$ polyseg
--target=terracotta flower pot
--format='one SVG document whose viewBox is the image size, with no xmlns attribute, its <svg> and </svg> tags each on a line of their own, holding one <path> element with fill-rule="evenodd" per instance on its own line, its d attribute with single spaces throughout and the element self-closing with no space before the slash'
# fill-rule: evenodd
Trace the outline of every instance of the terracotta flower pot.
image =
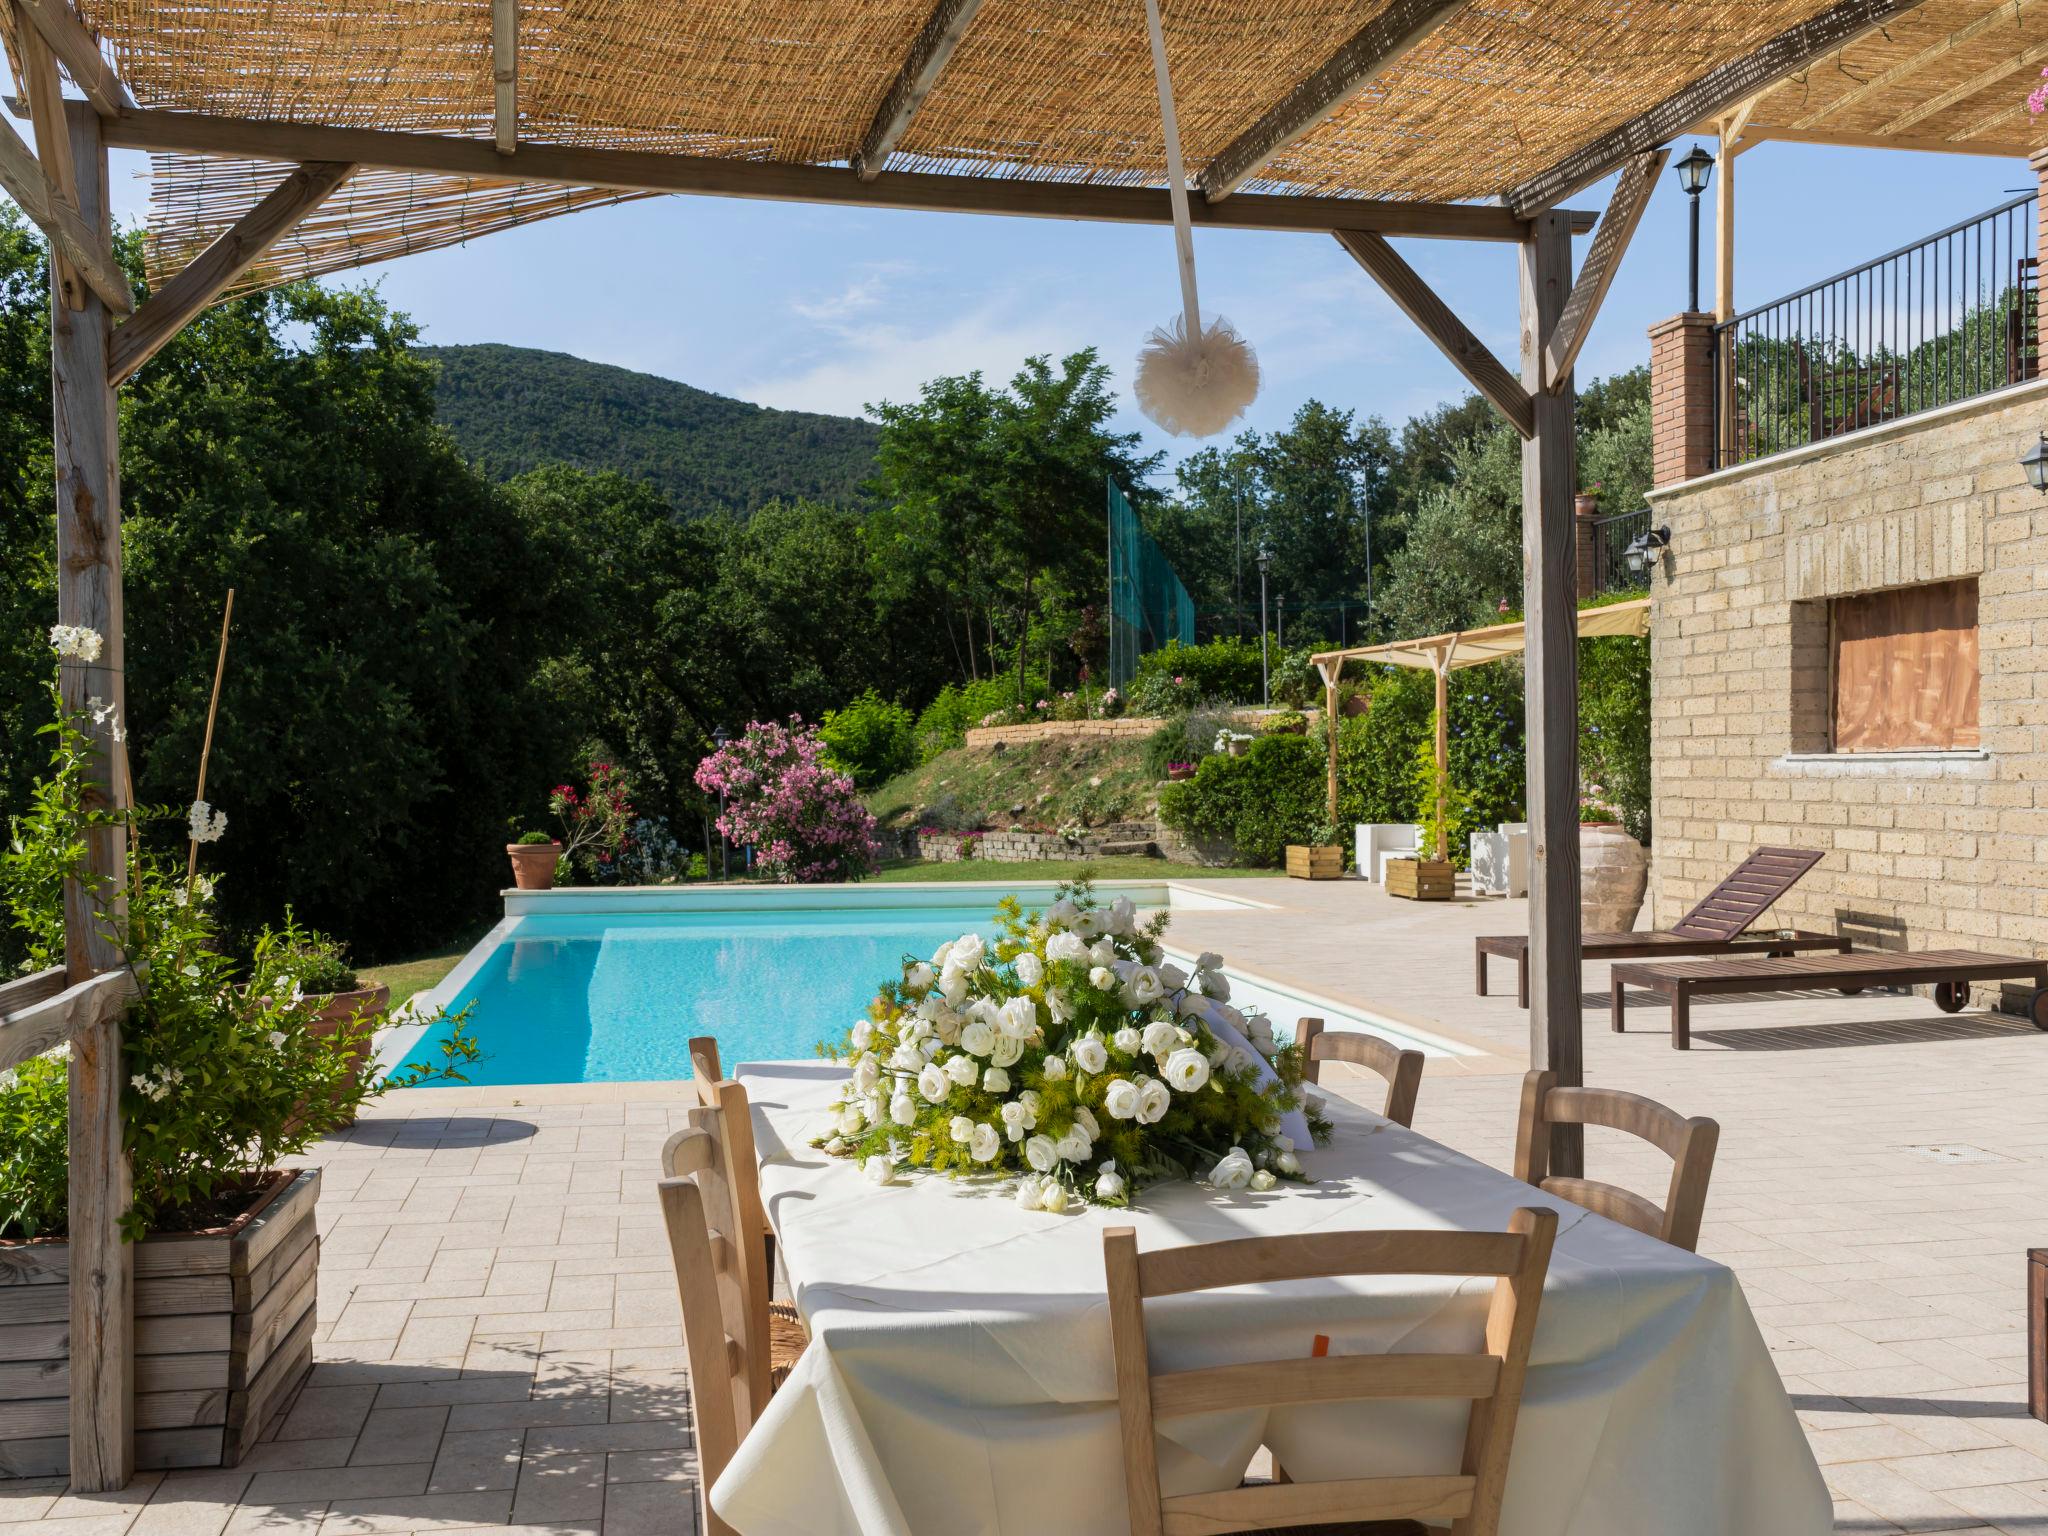
<svg viewBox="0 0 2048 1536">
<path fill-rule="evenodd" d="M 381 1013 L 389 1002 L 389 986 L 379 985 L 342 993 L 309 995 L 321 1006 L 308 1025 L 309 1032 L 320 1038 L 331 1038 L 361 1015 Z M 366 1035 L 348 1046 L 353 1078 L 359 1083 L 371 1064 L 372 1040 Z"/>
<path fill-rule="evenodd" d="M 543 890 L 552 888 L 557 866 L 562 855 L 562 845 L 558 841 L 547 843 L 518 843 L 505 845 L 510 859 L 515 887 L 522 890 Z"/>
<path fill-rule="evenodd" d="M 1640 844 L 1616 823 L 1581 823 L 1580 838 L 1582 930 L 1587 933 L 1625 932 L 1632 931 L 1646 892 L 1648 855 Z"/>
<path fill-rule="evenodd" d="M 1168 770 L 1168 780 L 1174 782 L 1182 782 L 1192 779 L 1195 775 L 1195 768 L 1190 765 L 1171 765 Z"/>
</svg>

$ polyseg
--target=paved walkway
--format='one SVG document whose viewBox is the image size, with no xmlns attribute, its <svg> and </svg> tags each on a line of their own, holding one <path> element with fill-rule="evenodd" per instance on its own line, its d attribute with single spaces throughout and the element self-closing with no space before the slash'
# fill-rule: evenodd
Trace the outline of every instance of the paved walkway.
<svg viewBox="0 0 2048 1536">
<path fill-rule="evenodd" d="M 663 1084 L 415 1091 L 374 1108 L 354 1131 L 323 1145 L 321 1320 L 314 1376 L 272 1438 L 236 1471 L 144 1475 L 122 1495 L 74 1498 L 52 1484 L 0 1484 L 0 1536 L 357 1536 L 414 1531 L 688 1536 L 694 1530 L 692 1460 L 673 1283 L 649 1188 L 663 1138 L 686 1106 Z M 1946 1017 L 1917 997 L 1788 996 L 1697 1005 L 1692 1052 L 1671 1051 L 1660 1008 L 1632 1009 L 1629 1035 L 1607 1031 L 1604 972 L 1588 969 L 1588 1080 L 1641 1091 L 1724 1124 L 1701 1250 L 1737 1269 L 1838 1500 L 1838 1530 L 2048 1533 L 2048 1427 L 2024 1415 L 2023 1251 L 2048 1239 L 2048 1036 L 1986 1013 Z M 1506 1167 L 1527 1025 L 1507 983 L 1485 1000 L 1471 995 L 1470 935 L 1520 927 L 1520 903 L 1405 904 L 1352 882 L 1235 885 L 1270 908 L 1185 914 L 1174 934 L 1253 968 L 1489 1047 L 1491 1056 L 1431 1064 L 1416 1117 L 1418 1130 Z M 1659 1197 L 1664 1173 L 1654 1156 L 1594 1132 L 1588 1154 L 1596 1171 Z"/>
</svg>

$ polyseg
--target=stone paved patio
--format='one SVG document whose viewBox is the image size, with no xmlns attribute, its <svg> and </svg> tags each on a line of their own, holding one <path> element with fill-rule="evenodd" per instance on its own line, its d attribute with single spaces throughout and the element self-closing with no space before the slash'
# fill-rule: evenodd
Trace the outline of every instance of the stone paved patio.
<svg viewBox="0 0 2048 1536">
<path fill-rule="evenodd" d="M 55 1484 L 0 1484 L 0 1526 L 71 1536 L 335 1536 L 471 1530 L 682 1536 L 694 1530 L 691 1452 L 674 1290 L 650 1190 L 661 1142 L 686 1105 L 664 1084 L 438 1091 L 400 1095 L 323 1148 L 321 1324 L 315 1373 L 272 1439 L 236 1471 L 142 1476 L 124 1495 L 73 1498 Z M 1632 1009 L 1629 1035 L 1607 1031 L 1603 972 L 1588 970 L 1588 1080 L 1634 1089 L 1724 1124 L 1701 1249 L 1738 1270 L 1838 1502 L 1838 1530 L 2048 1533 L 2048 1427 L 2024 1415 L 2023 1255 L 2048 1233 L 2048 1036 L 1991 1014 L 1942 1015 L 1918 997 L 1795 995 L 1697 1005 L 1693 1051 L 1670 1051 L 1660 1008 Z M 1527 1024 L 1508 987 L 1471 996 L 1470 935 L 1518 929 L 1520 903 L 1474 902 L 1418 907 L 1352 882 L 1238 887 L 1266 909 L 1189 913 L 1175 924 L 1181 943 L 1221 949 L 1242 965 L 1487 1046 L 1490 1056 L 1434 1064 L 1423 1085 L 1417 1129 L 1506 1167 Z M 1654 1156 L 1595 1132 L 1588 1152 L 1596 1171 L 1657 1196 L 1664 1173 Z"/>
</svg>

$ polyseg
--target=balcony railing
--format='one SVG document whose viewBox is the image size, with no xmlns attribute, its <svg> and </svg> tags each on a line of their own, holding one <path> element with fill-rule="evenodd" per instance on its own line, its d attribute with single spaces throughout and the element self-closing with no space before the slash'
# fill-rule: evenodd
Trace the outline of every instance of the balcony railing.
<svg viewBox="0 0 2048 1536">
<path fill-rule="evenodd" d="M 1724 467 L 1966 399 L 2038 376 L 2041 362 L 2034 196 L 2030 194 L 1786 297 L 1734 317 L 1716 327 L 1715 443 L 1717 464 Z"/>
<path fill-rule="evenodd" d="M 1650 508 L 1644 507 L 1628 512 L 1592 519 L 1592 559 L 1591 590 L 1594 595 L 1644 591 L 1649 587 L 1648 569 L 1632 570 L 1626 556 L 1629 543 L 1651 528 Z"/>
</svg>

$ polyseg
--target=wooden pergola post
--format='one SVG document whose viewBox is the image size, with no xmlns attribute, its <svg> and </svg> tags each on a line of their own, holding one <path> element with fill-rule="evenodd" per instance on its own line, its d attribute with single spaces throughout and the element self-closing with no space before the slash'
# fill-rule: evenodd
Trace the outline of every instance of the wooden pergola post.
<svg viewBox="0 0 2048 1536">
<path fill-rule="evenodd" d="M 1526 633 L 1527 806 L 1531 833 L 1529 928 L 1531 1066 L 1555 1072 L 1561 1086 L 1583 1083 L 1580 953 L 1581 932 L 1578 809 L 1576 546 L 1573 520 L 1575 388 L 1568 372 L 1546 380 L 1545 354 L 1572 293 L 1571 231 L 1566 220 L 1554 210 L 1537 214 L 1521 251 L 1521 330 L 1523 381 L 1533 400 L 1534 430 L 1523 443 L 1524 602 Z M 1550 1164 L 1559 1177 L 1583 1176 L 1583 1131 L 1577 1126 L 1554 1125 Z"/>
<path fill-rule="evenodd" d="M 1341 660 L 1317 663 L 1325 688 L 1325 722 L 1327 769 L 1327 818 L 1334 836 L 1341 845 L 1344 840 L 1338 833 L 1339 750 L 1338 737 L 1338 681 L 1342 668 Z"/>
<path fill-rule="evenodd" d="M 103 640 L 95 661 L 64 660 L 59 677 L 64 707 L 90 730 L 95 750 L 87 788 L 88 805 L 121 810 L 133 804 L 127 761 L 116 394 L 107 365 L 112 316 L 100 296 L 53 264 L 51 332 L 59 623 L 91 627 Z M 75 1491 L 100 1492 L 123 1488 L 133 1472 L 133 1253 L 118 1229 L 132 1190 L 121 1125 L 122 1041 L 118 1009 L 75 1034 L 69 1068 L 70 1476 Z M 119 824 L 96 829 L 87 844 L 87 881 L 69 880 L 65 892 L 67 978 L 74 985 L 125 963 L 109 918 L 121 910 L 126 866 L 126 830 Z M 97 115 L 82 104 L 67 111 L 77 211 L 98 252 L 112 259 L 108 164 Z"/>
</svg>

